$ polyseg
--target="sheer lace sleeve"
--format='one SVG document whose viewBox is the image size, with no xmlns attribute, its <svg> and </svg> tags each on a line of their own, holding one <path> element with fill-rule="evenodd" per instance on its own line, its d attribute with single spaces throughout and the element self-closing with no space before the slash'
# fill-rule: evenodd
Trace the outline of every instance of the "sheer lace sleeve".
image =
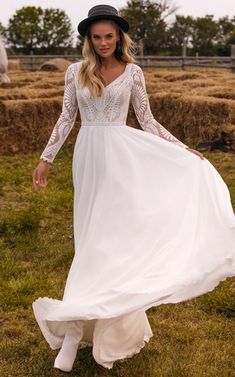
<svg viewBox="0 0 235 377">
<path fill-rule="evenodd" d="M 65 83 L 63 101 L 62 111 L 55 125 L 48 142 L 39 159 L 52 163 L 56 155 L 64 143 L 74 125 L 78 109 L 78 105 L 76 95 L 75 77 L 76 67 L 76 63 L 70 65 L 67 70 L 65 74 Z"/>
<path fill-rule="evenodd" d="M 133 74 L 133 83 L 131 91 L 131 96 L 130 101 L 132 104 L 138 121 L 143 130 L 157 135 L 162 138 L 179 146 L 185 148 L 189 147 L 183 143 L 175 137 L 158 122 L 155 119 L 151 111 L 148 96 L 146 90 L 145 78 L 142 69 L 136 65 Z"/>
</svg>

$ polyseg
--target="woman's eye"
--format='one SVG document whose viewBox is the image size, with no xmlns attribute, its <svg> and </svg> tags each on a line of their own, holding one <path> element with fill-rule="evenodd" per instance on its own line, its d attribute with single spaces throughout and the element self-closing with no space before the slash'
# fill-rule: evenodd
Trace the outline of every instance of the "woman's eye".
<svg viewBox="0 0 235 377">
<path fill-rule="evenodd" d="M 112 37 L 114 36 L 110 35 L 105 38 L 109 39 L 114 38 Z M 101 37 L 97 36 L 93 36 L 94 39 L 99 39 Z"/>
</svg>

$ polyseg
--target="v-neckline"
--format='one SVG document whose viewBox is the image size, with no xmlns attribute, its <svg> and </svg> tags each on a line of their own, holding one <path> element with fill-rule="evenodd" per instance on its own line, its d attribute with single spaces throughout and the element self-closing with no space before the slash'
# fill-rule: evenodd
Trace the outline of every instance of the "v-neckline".
<svg viewBox="0 0 235 377">
<path fill-rule="evenodd" d="M 131 63 L 127 63 L 124 71 L 112 81 L 107 85 L 103 87 L 106 89 L 107 88 L 116 81 L 123 75 L 124 75 L 125 71 L 126 72 L 128 64 L 129 66 L 130 64 Z"/>
</svg>

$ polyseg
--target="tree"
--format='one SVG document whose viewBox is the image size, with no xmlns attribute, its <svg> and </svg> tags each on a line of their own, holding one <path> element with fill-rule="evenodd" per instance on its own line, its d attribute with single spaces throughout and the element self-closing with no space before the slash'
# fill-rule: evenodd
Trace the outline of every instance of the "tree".
<svg viewBox="0 0 235 377">
<path fill-rule="evenodd" d="M 130 31 L 129 33 L 133 40 L 138 43 L 142 41 L 144 45 L 144 54 L 156 54 L 163 50 L 165 46 L 167 33 L 166 34 L 166 29 L 167 25 L 164 19 L 174 12 L 175 12 L 176 8 L 170 5 L 170 2 L 166 0 L 162 1 L 155 2 L 150 0 L 129 0 L 126 7 L 121 8 L 119 11 L 121 16 L 123 16 L 127 20 L 130 25 Z"/>
<path fill-rule="evenodd" d="M 201 55 L 207 56 L 208 55 L 216 55 L 216 41 L 218 37 L 219 31 L 219 26 L 217 22 L 213 20 L 214 15 L 207 15 L 204 17 L 199 17 L 195 19 L 193 32 L 192 37 L 193 52 L 195 53 L 197 52 Z"/>
<path fill-rule="evenodd" d="M 235 43 L 235 37 L 234 39 L 235 33 L 235 16 L 231 19 L 229 19 L 227 15 L 226 17 L 221 18 L 218 20 L 219 30 L 218 36 L 217 39 L 216 51 L 218 55 L 222 55 L 222 56 L 226 55 L 230 55 L 230 45 L 234 43 Z"/>
<path fill-rule="evenodd" d="M 216 21 L 213 19 L 213 15 L 207 15 L 204 17 L 194 19 L 193 17 L 187 15 L 187 17 L 176 15 L 176 18 L 173 24 L 169 27 L 168 31 L 169 39 L 168 46 L 172 54 L 179 55 L 182 53 L 182 44 L 184 39 L 189 50 L 189 55 L 194 54 L 197 52 L 201 55 L 207 56 L 210 55 L 230 55 L 230 45 L 234 42 L 235 24 L 235 16 L 230 20 L 227 16 Z"/>
<path fill-rule="evenodd" d="M 230 33 L 228 38 L 227 41 L 227 46 L 229 50 L 229 55 L 230 53 L 230 48 L 232 44 L 235 44 L 235 27 Z"/>
<path fill-rule="evenodd" d="M 37 52 L 44 53 L 54 53 L 71 45 L 72 31 L 71 22 L 65 13 L 65 12 L 58 9 L 42 9 L 41 7 L 27 6 L 29 7 L 24 7 L 16 11 L 15 15 L 10 19 L 7 31 L 7 38 L 13 47 L 25 53 Z"/>
<path fill-rule="evenodd" d="M 193 17 L 189 16 L 185 16 L 178 15 L 177 14 L 174 22 L 170 27 L 168 31 L 168 46 L 171 53 L 171 55 L 181 55 L 182 53 L 182 46 L 185 41 L 187 47 L 189 47 L 193 32 L 194 28 L 194 21 Z"/>
<path fill-rule="evenodd" d="M 45 52 L 50 51 L 51 53 L 55 52 L 59 49 L 64 48 L 71 46 L 72 42 L 72 38 L 73 34 L 71 22 L 69 18 L 65 13 L 65 12 L 58 9 L 54 9 L 45 9 L 42 22 L 43 23 L 42 38 L 42 48 Z"/>
<path fill-rule="evenodd" d="M 29 53 L 39 46 L 41 41 L 41 20 L 43 13 L 42 8 L 30 7 L 23 7 L 15 13 L 12 18 L 10 18 L 8 27 L 7 32 L 7 39 L 12 45 L 26 53 Z"/>
<path fill-rule="evenodd" d="M 0 21 L 0 35 L 3 36 L 5 35 L 6 31 L 6 30 Z"/>
</svg>

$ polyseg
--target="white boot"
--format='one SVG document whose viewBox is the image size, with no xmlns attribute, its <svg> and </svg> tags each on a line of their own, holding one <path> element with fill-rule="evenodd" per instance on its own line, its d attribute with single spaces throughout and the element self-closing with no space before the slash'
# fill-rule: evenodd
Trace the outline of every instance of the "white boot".
<svg viewBox="0 0 235 377">
<path fill-rule="evenodd" d="M 70 326 L 66 331 L 62 346 L 56 358 L 54 363 L 54 367 L 66 372 L 70 372 L 72 369 L 77 353 L 79 343 L 82 338 L 83 334 L 83 328 L 85 321 L 77 321 L 77 324 L 76 324 L 72 322 Z"/>
</svg>

